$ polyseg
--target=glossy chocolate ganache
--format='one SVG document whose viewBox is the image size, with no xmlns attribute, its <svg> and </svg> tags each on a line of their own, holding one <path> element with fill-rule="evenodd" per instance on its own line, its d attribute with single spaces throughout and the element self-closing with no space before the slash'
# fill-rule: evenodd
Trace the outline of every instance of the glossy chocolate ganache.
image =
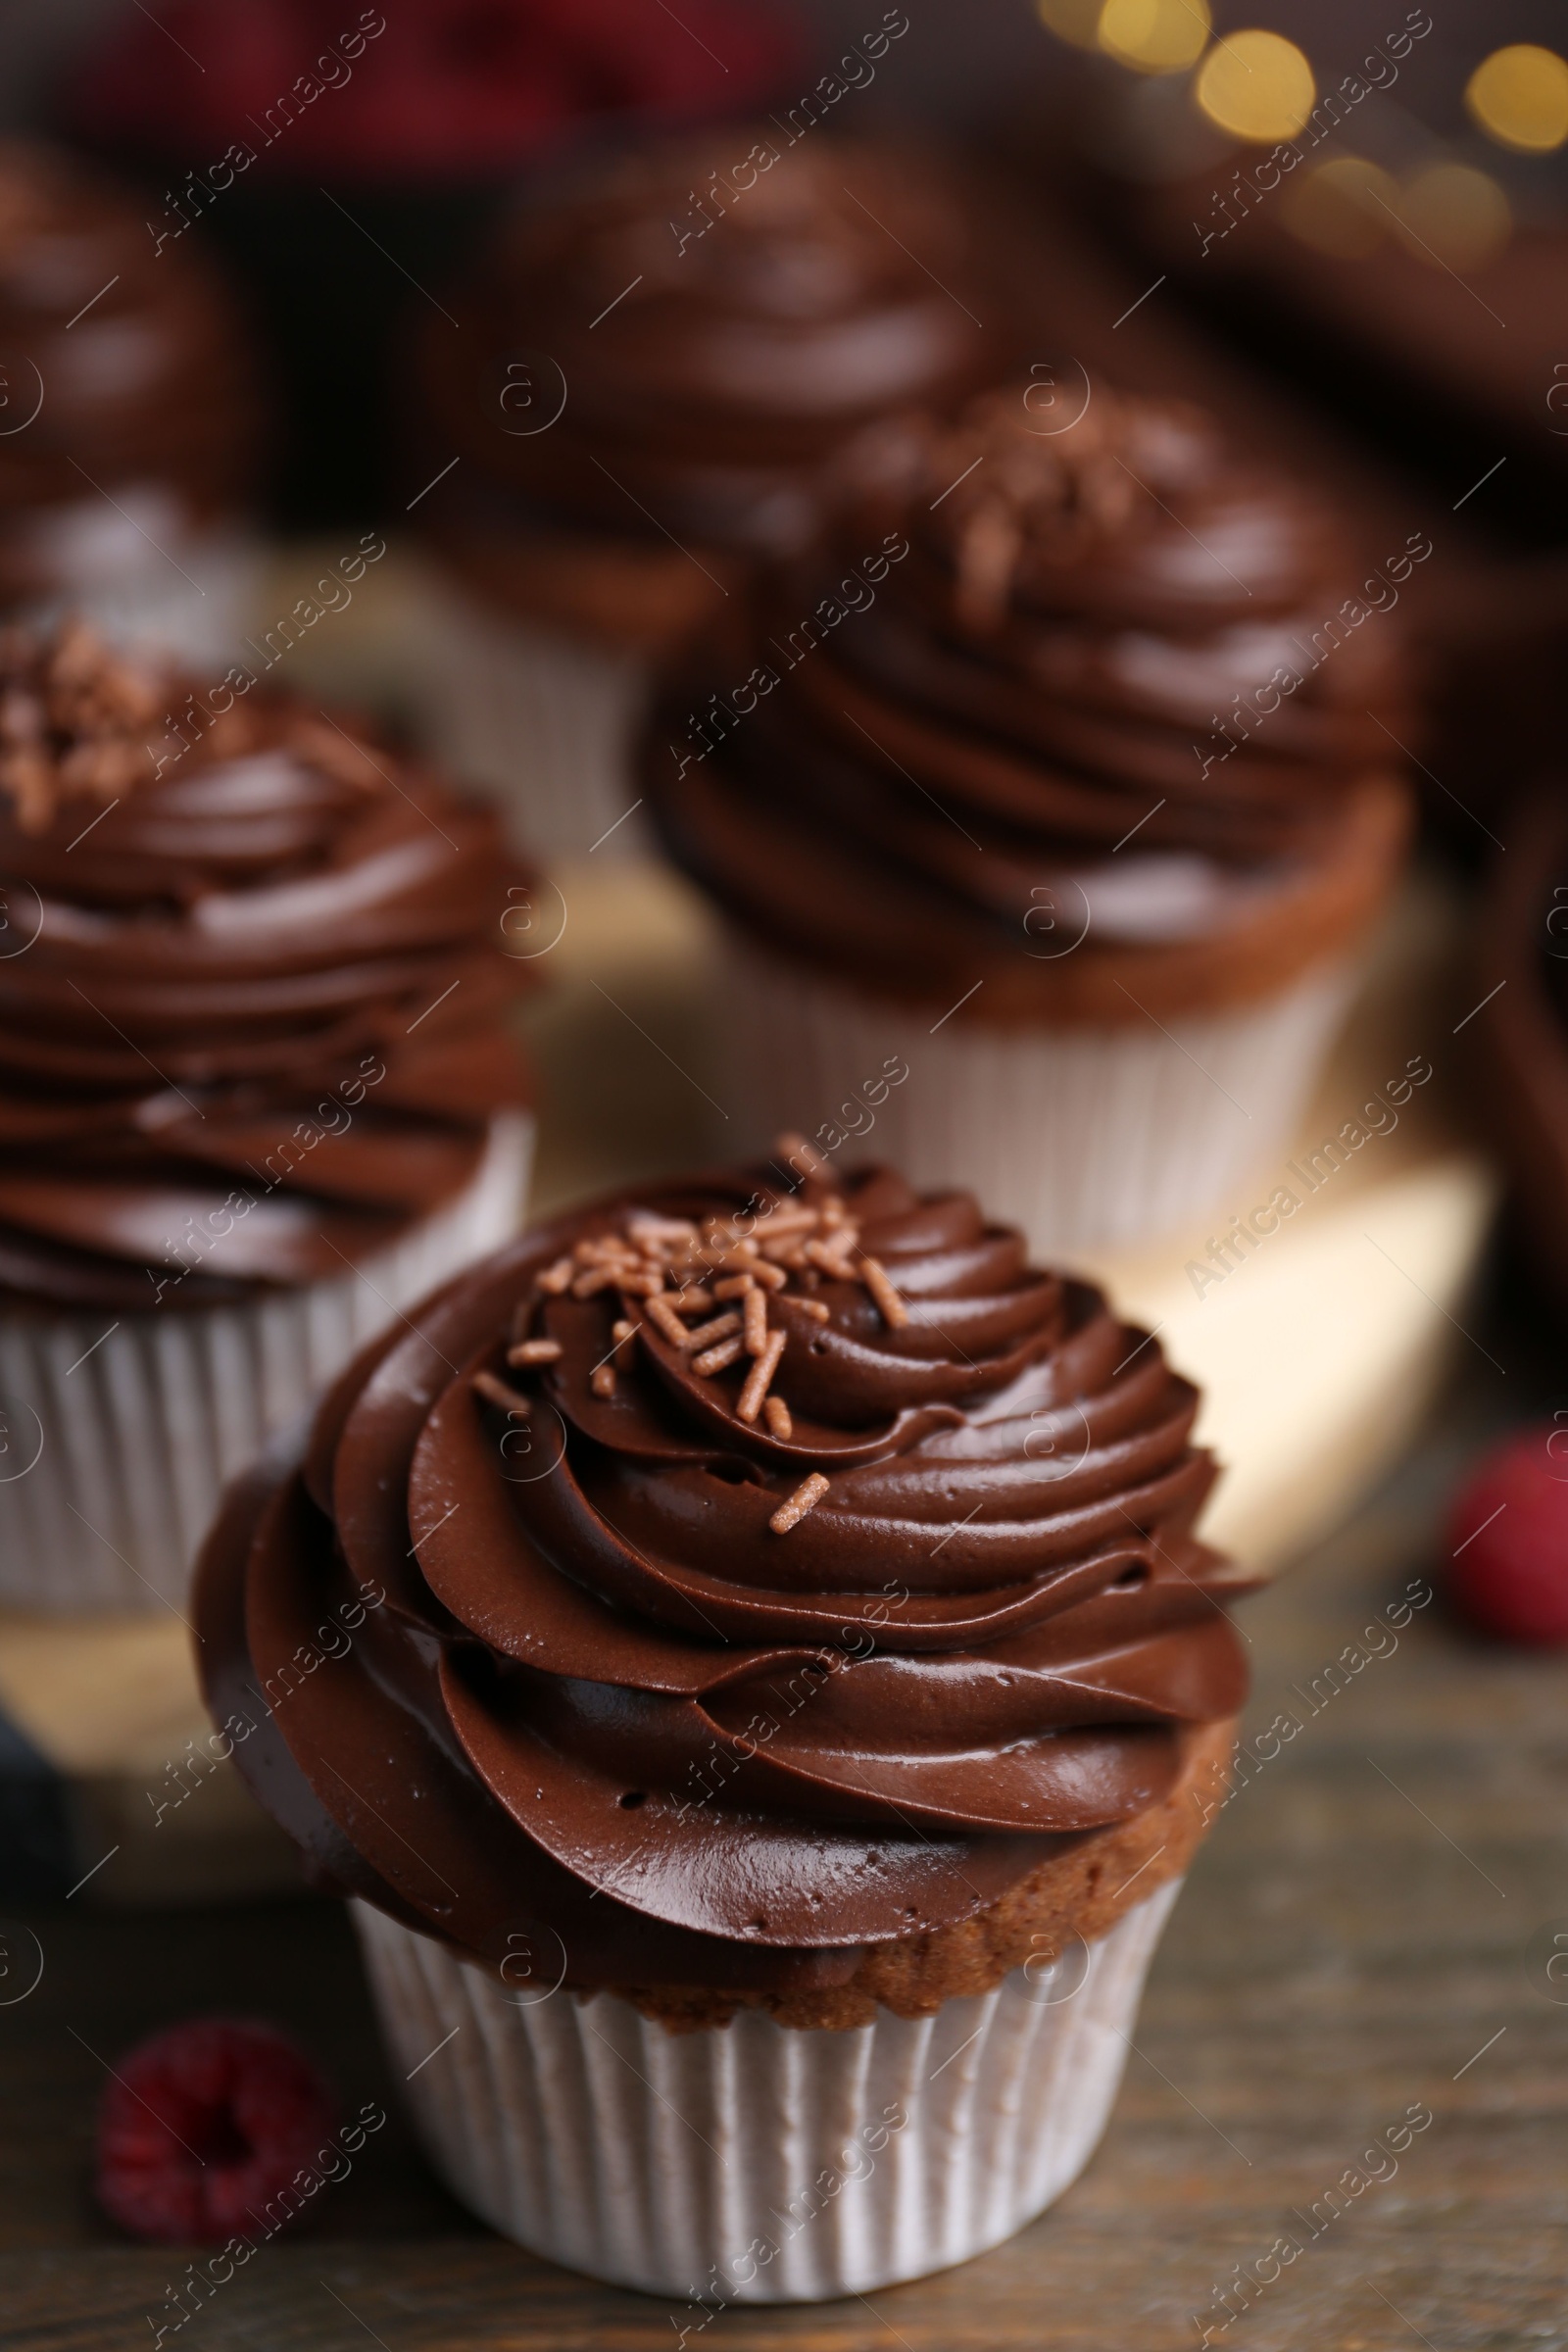
<svg viewBox="0 0 1568 2352">
<path fill-rule="evenodd" d="M 443 458 L 457 447 L 465 461 L 432 497 L 425 520 L 476 531 L 527 520 L 584 525 L 669 551 L 669 539 L 745 554 L 797 547 L 813 533 L 851 447 L 873 420 L 906 404 L 952 406 L 1005 365 L 1003 303 L 991 294 L 995 247 L 939 163 L 928 154 L 820 135 L 796 146 L 785 129 L 765 123 L 648 146 L 526 205 L 501 230 L 468 285 L 451 297 L 459 331 L 436 320 L 422 342 L 423 387 Z M 515 509 L 497 507 L 498 488 L 514 493 Z"/>
<path fill-rule="evenodd" d="M 257 1792 L 305 1849 L 317 1877 L 494 1963 L 516 1936 L 549 1979 L 578 1985 L 704 1985 L 774 1993 L 846 1984 L 875 1948 L 974 1921 L 1047 1862 L 1105 1838 L 1171 1795 L 1193 1746 L 1239 1710 L 1246 1666 L 1222 1602 L 1248 1585 L 1191 1533 L 1214 1467 L 1190 1442 L 1197 1394 L 1085 1284 L 1030 1267 L 1017 1233 L 987 1224 L 969 1194 L 922 1198 L 886 1168 L 837 1179 L 798 1142 L 787 1164 L 708 1175 L 597 1205 L 532 1234 L 460 1278 L 346 1372 L 305 1439 L 232 1495 L 203 1563 L 199 1611 L 209 1702 Z M 353 1644 L 310 1672 L 318 1627 L 353 1620 Z"/>
<path fill-rule="evenodd" d="M 1056 1006 L 1109 1020 L 1142 1018 L 1124 987 L 1140 967 L 1172 1007 L 1265 989 L 1342 945 L 1380 898 L 1408 827 L 1396 585 L 1431 548 L 1419 535 L 1364 586 L 1322 496 L 1233 449 L 1202 413 L 1178 404 L 1039 381 L 983 395 L 955 425 L 915 424 L 887 435 L 877 468 L 838 527 L 834 561 L 777 566 L 760 587 L 744 637 L 685 659 L 667 683 L 647 739 L 650 792 L 667 846 L 732 915 L 778 947 L 890 992 L 951 1001 L 985 982 L 974 1015 L 994 1020 Z"/>
<path fill-rule="evenodd" d="M 0 1299 L 168 1312 L 339 1275 L 459 1192 L 478 1169 L 492 1114 L 519 1101 L 523 1077 L 504 1015 L 525 967 L 504 952 L 508 887 L 526 888 L 491 811 L 470 805 L 304 705 L 225 687 L 205 697 L 108 653 L 85 626 L 72 622 L 47 641 L 13 627 L 0 635 Z"/>
</svg>

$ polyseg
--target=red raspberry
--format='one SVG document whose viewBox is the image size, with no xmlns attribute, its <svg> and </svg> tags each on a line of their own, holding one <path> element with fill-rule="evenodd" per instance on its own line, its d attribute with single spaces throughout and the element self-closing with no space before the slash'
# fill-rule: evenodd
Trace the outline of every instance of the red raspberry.
<svg viewBox="0 0 1568 2352">
<path fill-rule="evenodd" d="M 1447 1589 L 1454 1607 L 1478 1629 L 1509 1641 L 1542 1645 L 1568 1644 L 1568 1423 L 1531 1427 L 1492 1451 L 1462 1488 L 1450 1510 Z"/>
<path fill-rule="evenodd" d="M 267 2207 L 286 2184 L 294 2184 L 291 2211 L 304 2185 L 295 2177 L 303 2170 L 319 2182 L 318 2159 L 335 2124 L 335 2101 L 321 2077 L 290 2039 L 263 2023 L 210 2017 L 174 2026 L 146 2039 L 120 2060 L 104 2094 L 99 2116 L 97 2194 L 109 2216 L 137 2237 L 168 2243 L 218 2242 L 270 2230 Z"/>
</svg>

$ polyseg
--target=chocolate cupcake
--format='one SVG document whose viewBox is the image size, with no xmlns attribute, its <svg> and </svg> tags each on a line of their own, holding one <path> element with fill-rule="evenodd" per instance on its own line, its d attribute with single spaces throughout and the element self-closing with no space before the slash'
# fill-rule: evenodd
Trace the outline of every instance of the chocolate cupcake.
<svg viewBox="0 0 1568 2352">
<path fill-rule="evenodd" d="M 952 406 L 1005 365 L 1006 345 L 990 246 L 965 195 L 928 155 L 822 136 L 797 146 L 788 127 L 764 123 L 647 146 L 527 204 L 504 226 L 452 305 L 459 326 L 435 318 L 420 348 L 425 425 L 414 470 L 447 468 L 417 512 L 464 593 L 442 618 L 430 673 L 436 740 L 456 769 L 517 796 L 530 833 L 553 857 L 584 855 L 636 800 L 627 751 L 652 654 L 720 615 L 756 559 L 808 542 L 875 421 L 906 403 Z"/>
<path fill-rule="evenodd" d="M 1031 1268 L 1021 1235 L 986 1221 L 968 1194 L 923 1197 L 880 1167 L 840 1180 L 807 1145 L 785 1139 L 786 1161 L 674 1182 L 560 1219 L 473 1269 L 358 1358 L 302 1435 L 233 1491 L 202 1559 L 197 1609 L 208 1702 L 252 1788 L 301 1844 L 313 1882 L 351 1896 L 382 2023 L 434 2159 L 459 2195 L 498 2229 L 556 2260 L 629 2284 L 710 2301 L 808 2299 L 861 2290 L 965 2259 L 1036 2214 L 1088 2161 L 1113 2098 L 1145 1969 L 1188 1859 L 1223 1788 L 1246 1665 L 1224 1604 L 1248 1583 L 1193 1535 L 1214 1466 L 1190 1441 L 1198 1394 L 1084 1282 Z"/>
<path fill-rule="evenodd" d="M 1286 1144 L 1351 989 L 1358 949 L 1398 869 L 1410 816 L 1395 737 L 1407 738 L 1386 581 L 1358 582 L 1321 497 L 1231 448 L 1199 411 L 1087 385 L 1077 421 L 1055 430 L 1033 386 L 986 394 L 956 424 L 888 438 L 882 481 L 840 525 L 833 564 L 778 567 L 760 588 L 744 634 L 676 668 L 648 730 L 647 788 L 667 850 L 717 901 L 731 946 L 721 990 L 733 1046 L 724 1102 L 759 1136 L 784 1114 L 830 1149 L 872 1124 L 917 1182 L 976 1181 L 1040 1250 L 1091 1248 L 1181 1229 L 1226 1205 L 1233 1186 Z M 878 1073 L 897 1062 L 908 1079 L 890 1093 Z"/>
<path fill-rule="evenodd" d="M 1519 804 L 1510 816 L 1508 850 L 1494 858 L 1482 916 L 1479 987 L 1485 992 L 1476 1023 L 1479 1080 L 1493 1114 L 1493 1130 L 1507 1165 L 1515 1212 L 1533 1264 L 1544 1273 L 1559 1306 L 1568 1307 L 1568 1234 L 1564 1230 L 1564 1205 L 1568 1199 L 1568 815 L 1559 787 L 1540 787 Z"/>
<path fill-rule="evenodd" d="M 0 145 L 0 603 L 44 623 L 75 610 L 117 640 L 210 666 L 238 652 L 257 567 L 240 514 L 259 427 L 255 360 L 225 290 L 173 220 L 152 237 L 137 199 L 74 155 L 10 139 Z"/>
<path fill-rule="evenodd" d="M 523 967 L 508 958 L 506 923 L 529 883 L 501 844 L 496 819 L 320 714 L 281 698 L 183 700 L 181 683 L 139 671 L 75 623 L 45 643 L 17 628 L 0 633 L 0 1384 L 11 1475 L 0 1479 L 0 1597 L 45 1609 L 175 1604 L 222 1487 L 389 1316 L 516 1228 L 533 1128 L 507 1011 Z"/>
</svg>

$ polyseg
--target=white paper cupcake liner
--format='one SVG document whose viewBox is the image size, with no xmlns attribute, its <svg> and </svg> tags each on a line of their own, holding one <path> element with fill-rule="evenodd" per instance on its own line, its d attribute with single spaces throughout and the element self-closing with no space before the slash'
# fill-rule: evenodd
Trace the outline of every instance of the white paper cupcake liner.
<svg viewBox="0 0 1568 2352">
<path fill-rule="evenodd" d="M 357 1901 L 353 1908 L 381 2024 L 432 2160 L 458 2196 L 501 2233 L 568 2268 L 674 2299 L 696 2328 L 706 2315 L 687 2306 L 816 2300 L 861 2292 L 955 2265 L 1006 2238 L 1061 2192 L 1089 2161 L 1113 2105 L 1148 1965 L 1181 1882 L 1176 1881 L 1125 1915 L 1103 1939 L 1070 1952 L 1039 1979 L 1021 1969 L 985 1996 L 949 1999 L 934 2016 L 909 2022 L 880 2010 L 873 2024 L 844 2032 L 787 2030 L 762 2011 L 744 2011 L 725 2029 L 674 2034 L 614 1994 L 532 1996 Z"/>
<path fill-rule="evenodd" d="M 551 867 L 595 854 L 602 859 L 652 856 L 653 840 L 633 776 L 633 746 L 646 702 L 651 667 L 644 657 L 545 630 L 475 601 L 442 581 L 435 582 L 430 598 L 421 684 L 428 746 L 442 766 L 496 798 L 517 842 Z"/>
<path fill-rule="evenodd" d="M 246 658 L 246 631 L 258 625 L 257 604 L 264 560 L 259 541 L 234 524 L 195 525 L 177 496 L 152 486 L 117 492 L 118 505 L 97 497 L 38 514 L 29 526 L 29 552 L 38 576 L 49 585 L 29 604 L 24 616 L 46 626 L 71 612 L 80 613 L 112 643 L 169 658 L 217 686 L 230 663 Z"/>
<path fill-rule="evenodd" d="M 764 1150 L 781 1129 L 794 1129 L 832 1152 L 887 1159 L 921 1189 L 956 1184 L 975 1190 L 992 1217 L 1021 1227 L 1036 1254 L 1057 1261 L 1074 1253 L 1186 1233 L 1239 1206 L 1246 1180 L 1283 1162 L 1356 983 L 1355 958 L 1317 967 L 1287 992 L 1235 1012 L 1113 1026 L 1005 1027 L 903 1005 L 822 980 L 728 933 L 715 997 L 725 1018 L 725 1066 L 719 1091 L 737 1147 Z"/>
<path fill-rule="evenodd" d="M 508 1241 L 519 1226 L 533 1143 L 532 1114 L 510 1113 L 496 1119 L 480 1170 L 460 1197 L 353 1273 L 241 1305 L 111 1316 L 18 1308 L 0 1313 L 0 1604 L 51 1612 L 183 1610 L 191 1566 L 228 1479 L 248 1465 L 388 1320 L 472 1260 Z"/>
</svg>

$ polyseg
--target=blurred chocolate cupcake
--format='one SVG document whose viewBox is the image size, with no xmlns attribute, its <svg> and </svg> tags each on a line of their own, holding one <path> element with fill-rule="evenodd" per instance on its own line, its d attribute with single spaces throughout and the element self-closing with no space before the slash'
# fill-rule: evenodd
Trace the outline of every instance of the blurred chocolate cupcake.
<svg viewBox="0 0 1568 2352">
<path fill-rule="evenodd" d="M 1479 987 L 1485 992 L 1476 1023 L 1478 1078 L 1492 1112 L 1492 1128 L 1508 1169 L 1514 1207 L 1531 1263 L 1544 1274 L 1559 1306 L 1568 1309 L 1568 808 L 1559 785 L 1539 788 L 1508 811 L 1506 850 L 1494 858 L 1483 911 Z"/>
<path fill-rule="evenodd" d="M 504 850 L 495 818 L 329 719 L 285 699 L 185 695 L 183 682 L 144 672 L 73 623 L 48 642 L 14 628 L 0 636 L 0 1382 L 11 1475 L 0 1481 L 0 1598 L 45 1609 L 136 1608 L 180 1600 L 189 1563 L 222 1487 L 389 1316 L 516 1227 L 533 1128 L 507 1012 L 523 968 L 509 958 L 507 923 L 529 880 Z"/>
<path fill-rule="evenodd" d="M 0 593 L 5 609 L 47 625 L 69 610 L 83 613 L 110 638 L 211 668 L 238 652 L 257 568 L 243 517 L 260 424 L 256 363 L 226 290 L 172 219 L 162 235 L 150 235 L 140 202 L 80 159 L 42 146 L 3 140 L 0 150 Z"/>
<path fill-rule="evenodd" d="M 405 506 L 426 475 L 406 482 L 388 386 L 404 383 L 407 315 L 433 297 L 514 193 L 520 174 L 548 169 L 609 130 L 694 122 L 716 110 L 767 104 L 801 75 L 796 22 L 771 0 L 683 0 L 676 17 L 642 0 L 407 0 L 390 10 L 307 0 L 162 0 L 156 10 L 108 9 L 79 53 L 64 102 L 74 130 L 158 189 L 149 212 L 173 234 L 188 220 L 224 256 L 265 332 L 279 407 L 270 485 L 272 510 L 293 529 L 351 526 Z"/>
<path fill-rule="evenodd" d="M 697 2304 L 843 2296 L 967 2259 L 1036 2215 L 1088 2162 L 1115 2096 L 1146 1969 L 1184 1870 L 1222 1796 L 1248 1672 L 1226 1606 L 1250 1581 L 1194 1535 L 1215 1466 L 1190 1440 L 1199 1395 L 1084 1282 L 1031 1265 L 1023 1240 L 960 1193 L 922 1198 L 886 1167 L 841 1175 L 790 1140 L 773 1165 L 728 1169 L 583 1207 L 474 1268 L 347 1372 L 305 1436 L 234 1491 L 203 1557 L 197 1611 L 207 1699 L 253 1789 L 303 1847 L 314 1883 L 352 1896 L 377 2010 L 432 2157 L 457 2193 L 498 2230 L 561 2263 Z M 295 1663 L 322 1623 L 356 1630 L 315 1675 Z"/>
<path fill-rule="evenodd" d="M 1233 1185 L 1286 1146 L 1353 984 L 1358 950 L 1398 870 L 1410 814 L 1394 738 L 1405 732 L 1389 579 L 1357 580 L 1321 495 L 1231 447 L 1201 413 L 1084 383 L 1078 420 L 1056 430 L 1029 386 L 984 395 L 956 426 L 910 432 L 836 535 L 835 561 L 774 569 L 731 644 L 714 641 L 671 674 L 648 733 L 647 785 L 664 844 L 726 916 L 731 951 L 719 995 L 733 1039 L 725 1105 L 762 1135 L 783 1114 L 829 1148 L 870 1117 L 860 1097 L 876 1081 L 878 1130 L 919 1182 L 976 1181 L 1041 1250 L 1088 1248 L 1180 1230 L 1228 1204 Z M 1394 581 L 1430 552 L 1420 543 L 1395 552 Z"/>
<path fill-rule="evenodd" d="M 435 481 L 417 514 L 462 591 L 441 616 L 431 674 L 437 743 L 455 768 L 514 796 L 532 837 L 557 857 L 585 854 L 636 800 L 627 748 L 643 700 L 649 657 L 722 615 L 756 561 L 808 545 L 881 418 L 906 404 L 950 407 L 995 372 L 1007 348 L 993 250 L 963 190 L 926 154 L 823 136 L 800 144 L 789 127 L 764 123 L 646 147 L 524 206 L 502 229 L 452 305 L 460 324 L 432 318 L 420 344 L 424 459 Z"/>
</svg>

